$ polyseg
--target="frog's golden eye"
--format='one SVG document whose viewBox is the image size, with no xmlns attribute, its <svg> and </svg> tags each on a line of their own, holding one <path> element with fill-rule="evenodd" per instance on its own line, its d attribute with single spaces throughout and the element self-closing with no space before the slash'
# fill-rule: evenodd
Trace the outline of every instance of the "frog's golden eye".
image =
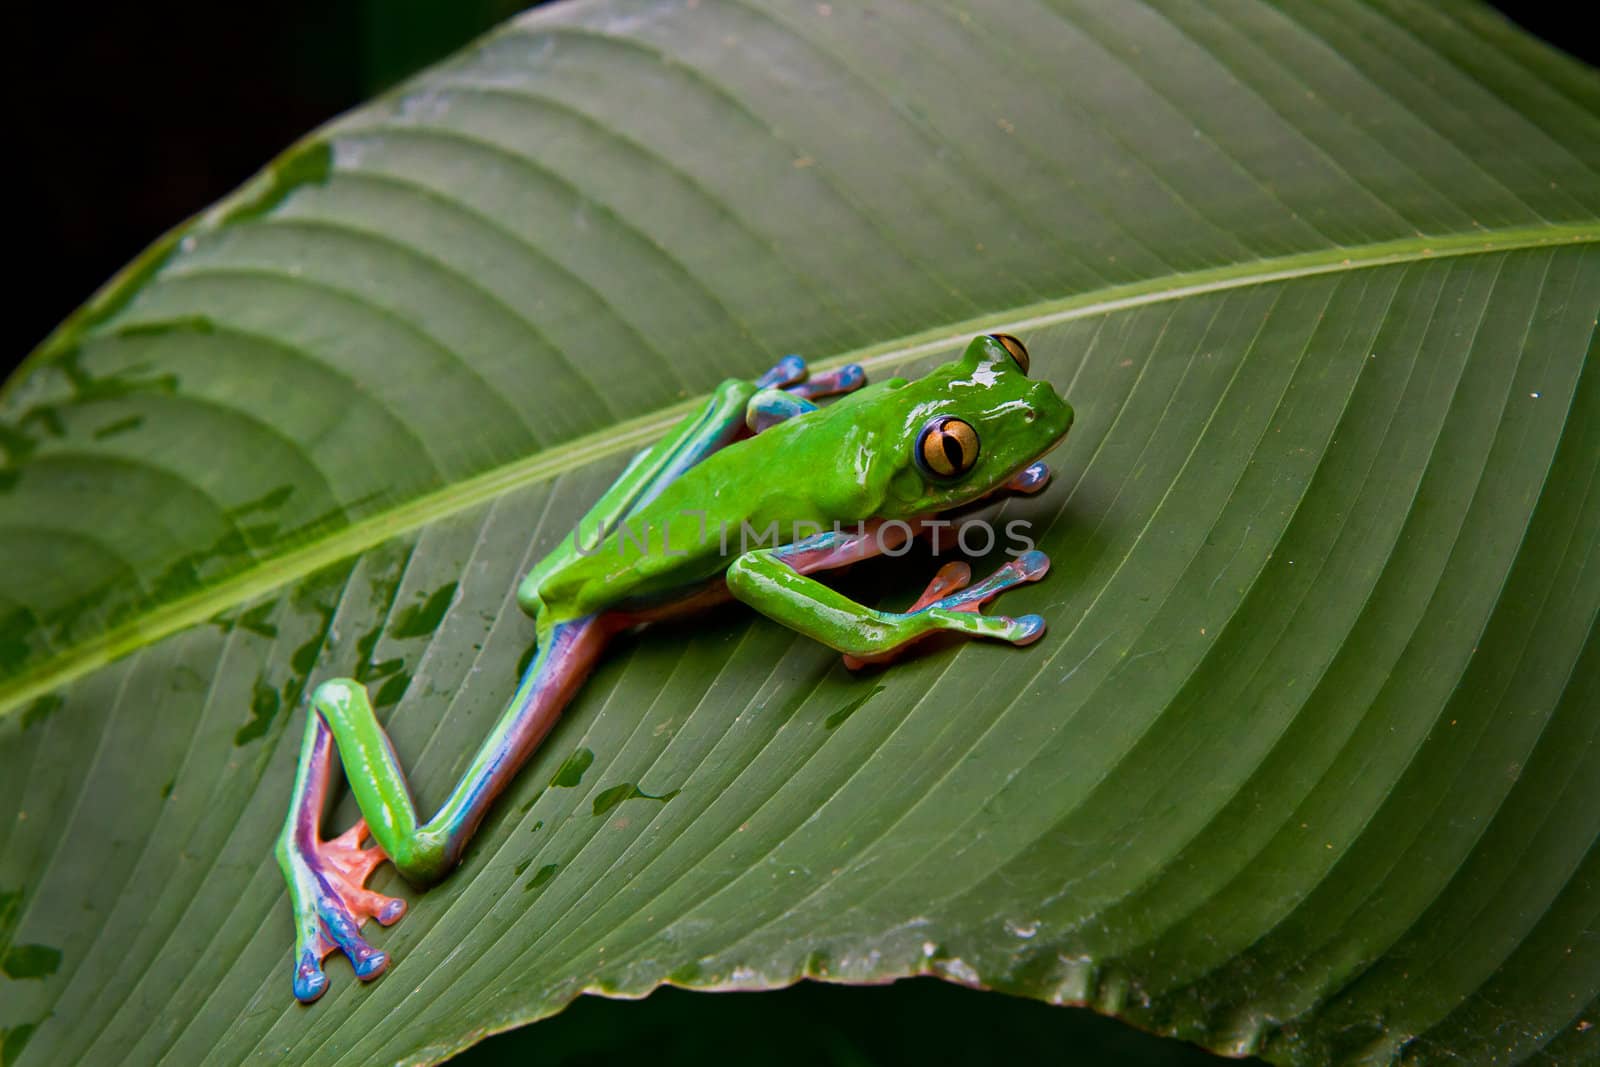
<svg viewBox="0 0 1600 1067">
<path fill-rule="evenodd" d="M 1012 357 L 1024 375 L 1028 374 L 1030 367 L 1030 359 L 1027 349 L 1019 339 L 1009 334 L 1001 333 L 996 333 L 989 336 L 1000 343 Z"/>
<path fill-rule="evenodd" d="M 923 428 L 916 442 L 915 451 L 919 465 L 930 474 L 941 479 L 957 478 L 970 471 L 978 458 L 980 447 L 978 436 L 973 426 L 964 420 L 949 416 L 941 416 L 930 420 Z"/>
</svg>

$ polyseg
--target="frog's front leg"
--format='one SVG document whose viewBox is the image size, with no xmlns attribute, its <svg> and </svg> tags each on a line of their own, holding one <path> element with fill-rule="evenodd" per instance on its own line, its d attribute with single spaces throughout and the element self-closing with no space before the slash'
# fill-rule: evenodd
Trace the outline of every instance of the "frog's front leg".
<svg viewBox="0 0 1600 1067">
<path fill-rule="evenodd" d="M 786 390 L 774 387 L 761 390 L 752 397 L 747 405 L 745 421 L 749 431 L 758 434 L 776 424 L 818 409 L 817 405 L 801 396 L 797 396 Z"/>
<path fill-rule="evenodd" d="M 802 398 L 815 398 L 850 393 L 867 383 L 864 370 L 859 364 L 851 363 L 827 372 L 812 374 L 802 358 L 790 353 L 754 381 L 757 390 L 780 389 Z"/>
<path fill-rule="evenodd" d="M 977 607 L 1018 582 L 1038 580 L 1048 568 L 1048 560 L 1041 552 L 1030 552 L 1001 568 L 995 575 L 971 589 L 958 589 L 962 582 L 949 581 L 959 591 L 920 603 L 906 612 L 883 612 L 861 605 L 803 573 L 874 554 L 857 541 L 878 536 L 878 531 L 841 541 L 838 534 L 824 533 L 778 549 L 762 549 L 742 555 L 727 569 L 726 584 L 733 596 L 777 621 L 838 650 L 859 663 L 890 659 L 915 642 L 934 633 L 945 632 L 1003 640 L 1019 645 L 1030 644 L 1044 632 L 1044 620 L 1036 614 L 1014 618 L 979 614 Z"/>
<path fill-rule="evenodd" d="M 1035 461 L 1016 473 L 1001 486 L 1001 491 L 1010 492 L 1031 496 L 1040 493 L 1050 481 L 1051 473 L 1049 467 L 1042 461 Z"/>
<path fill-rule="evenodd" d="M 849 364 L 831 371 L 812 375 L 798 356 L 789 355 L 755 382 L 758 390 L 746 405 L 745 424 L 751 432 L 760 433 L 778 423 L 818 409 L 811 399 L 853 392 L 866 383 L 865 372 L 859 364 Z"/>
</svg>

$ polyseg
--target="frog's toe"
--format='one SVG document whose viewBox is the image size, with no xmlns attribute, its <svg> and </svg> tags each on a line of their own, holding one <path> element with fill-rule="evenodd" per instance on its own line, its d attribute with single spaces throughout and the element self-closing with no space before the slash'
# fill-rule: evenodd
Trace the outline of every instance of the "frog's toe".
<svg viewBox="0 0 1600 1067">
<path fill-rule="evenodd" d="M 1030 495 L 1041 491 L 1049 482 L 1051 475 L 1049 467 L 1043 461 L 1037 461 L 1024 468 L 1005 482 L 1002 488 L 1009 491 Z"/>
<path fill-rule="evenodd" d="M 1030 550 L 1019 557 L 1007 566 L 1015 566 L 1018 574 L 1024 581 L 1036 581 L 1045 576 L 1050 568 L 1050 559 L 1044 552 L 1037 550 Z"/>
<path fill-rule="evenodd" d="M 390 957 L 372 946 L 360 933 L 361 926 L 369 917 L 388 927 L 400 919 L 406 911 L 406 901 L 369 890 L 363 885 L 376 866 L 388 858 L 381 849 L 360 847 L 367 830 L 361 821 L 334 840 L 320 841 L 308 852 L 297 850 L 286 859 L 293 884 L 300 887 L 296 899 L 298 934 L 293 982 L 294 996 L 306 1004 L 323 996 L 329 981 L 321 963 L 338 950 L 349 959 L 357 978 L 368 982 L 386 971 Z"/>
<path fill-rule="evenodd" d="M 1012 633 L 1008 638 L 1012 644 L 1020 647 L 1032 644 L 1042 636 L 1046 628 L 1046 623 L 1043 617 L 1037 614 L 1026 614 L 1009 620 L 1012 624 Z"/>
<path fill-rule="evenodd" d="M 907 609 L 907 613 L 915 613 L 945 598 L 955 592 L 966 588 L 971 583 L 971 567 L 966 563 L 959 560 L 946 564 L 938 571 L 915 602 Z"/>
<path fill-rule="evenodd" d="M 794 395 L 806 398 L 828 397 L 848 393 L 860 388 L 866 383 L 866 371 L 858 364 L 852 363 L 824 373 L 811 375 L 801 382 L 789 384 L 786 391 Z"/>
<path fill-rule="evenodd" d="M 1006 641 L 1017 646 L 1031 644 L 1041 636 L 1045 627 L 1045 620 L 1035 613 L 1015 617 L 1000 615 L 985 615 L 974 612 L 969 608 L 963 609 L 932 608 L 929 612 L 943 624 L 943 628 L 970 636 Z"/>
<path fill-rule="evenodd" d="M 357 910 L 351 908 L 343 893 L 329 886 L 328 891 L 319 902 L 318 910 L 324 934 L 322 949 L 324 957 L 336 949 L 342 952 L 350 961 L 357 978 L 369 982 L 384 972 L 389 962 L 387 954 L 371 945 L 360 933 L 360 922 L 371 913 L 364 908 Z"/>
<path fill-rule="evenodd" d="M 374 948 L 361 939 L 360 944 L 347 952 L 356 975 L 361 981 L 369 981 L 379 976 L 387 969 L 389 958 L 386 952 Z"/>
<path fill-rule="evenodd" d="M 1031 550 L 1008 562 L 977 584 L 968 584 L 967 580 L 946 584 L 940 596 L 936 598 L 928 596 L 939 583 L 939 576 L 911 610 L 917 611 L 933 607 L 954 611 L 975 612 L 1007 590 L 1021 583 L 1037 581 L 1049 571 L 1050 561 L 1046 554 L 1037 550 Z M 965 567 L 965 564 L 950 564 L 946 569 L 958 566 Z M 940 577 L 945 576 L 945 570 L 941 570 Z"/>
<path fill-rule="evenodd" d="M 382 903 L 372 911 L 372 915 L 380 925 L 387 927 L 392 925 L 404 915 L 407 909 L 407 904 L 403 899 L 387 897 L 380 894 L 370 893 L 369 895 L 378 898 Z"/>
<path fill-rule="evenodd" d="M 298 1001 L 308 1004 L 317 1000 L 325 993 L 328 986 L 328 979 L 321 966 L 317 953 L 310 949 L 304 949 L 299 955 L 293 978 L 293 992 Z"/>
<path fill-rule="evenodd" d="M 792 385 L 805 379 L 808 372 L 807 366 L 802 358 L 794 354 L 784 355 L 779 362 L 754 381 L 758 388 L 779 388 Z"/>
</svg>

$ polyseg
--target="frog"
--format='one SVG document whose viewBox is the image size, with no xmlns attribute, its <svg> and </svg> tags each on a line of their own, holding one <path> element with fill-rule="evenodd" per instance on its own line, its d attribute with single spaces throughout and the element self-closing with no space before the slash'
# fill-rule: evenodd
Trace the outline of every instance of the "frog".
<svg viewBox="0 0 1600 1067">
<path fill-rule="evenodd" d="M 365 887 L 376 867 L 388 860 L 408 883 L 423 889 L 449 875 L 497 799 L 544 741 L 613 638 L 650 623 L 681 618 L 732 599 L 841 653 L 850 669 L 890 663 L 937 634 L 1029 646 L 1042 636 L 1046 621 L 1036 613 L 1010 617 L 979 610 L 1004 591 L 1046 575 L 1049 557 L 1029 546 L 976 584 L 965 561 L 946 563 L 905 610 L 887 611 L 860 604 L 814 577 L 876 556 L 903 554 L 915 539 L 948 531 L 951 515 L 999 496 L 1042 491 L 1051 474 L 1041 458 L 1062 442 L 1073 422 L 1073 409 L 1048 382 L 1030 378 L 1030 354 L 1021 340 L 1005 332 L 975 337 L 957 358 L 914 380 L 896 376 L 869 385 L 859 363 L 813 373 L 799 356 L 787 356 L 756 379 L 729 378 L 657 443 L 638 453 L 571 531 L 520 580 L 515 599 L 534 625 L 535 650 L 509 702 L 452 791 L 430 819 L 421 819 L 398 758 L 361 683 L 348 677 L 323 681 L 310 696 L 290 807 L 275 849 L 294 915 L 293 994 L 303 1004 L 317 1000 L 329 986 L 323 963 L 337 951 L 347 956 L 357 978 L 369 982 L 385 972 L 390 957 L 360 933 L 368 919 L 388 927 L 404 916 L 407 901 Z M 354 826 L 330 840 L 320 835 L 336 755 L 361 814 Z"/>
</svg>

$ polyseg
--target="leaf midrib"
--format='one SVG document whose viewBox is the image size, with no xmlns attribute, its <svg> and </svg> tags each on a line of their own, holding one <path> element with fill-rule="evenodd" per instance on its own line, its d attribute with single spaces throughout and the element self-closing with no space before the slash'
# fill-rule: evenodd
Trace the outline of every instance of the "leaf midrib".
<svg viewBox="0 0 1600 1067">
<path fill-rule="evenodd" d="M 161 605 L 65 651 L 12 678 L 0 690 L 0 719 L 27 703 L 133 651 L 395 537 L 508 493 L 651 443 L 703 400 L 696 396 L 548 448 L 410 500 L 234 574 L 210 588 Z M 1227 290 L 1302 278 L 1441 258 L 1600 242 L 1600 221 L 1512 228 L 1340 247 L 1156 277 L 994 312 L 815 361 L 819 370 L 857 361 L 869 370 L 894 365 L 956 346 L 971 335 L 1001 328 L 1019 333 L 1079 318 Z"/>
</svg>

